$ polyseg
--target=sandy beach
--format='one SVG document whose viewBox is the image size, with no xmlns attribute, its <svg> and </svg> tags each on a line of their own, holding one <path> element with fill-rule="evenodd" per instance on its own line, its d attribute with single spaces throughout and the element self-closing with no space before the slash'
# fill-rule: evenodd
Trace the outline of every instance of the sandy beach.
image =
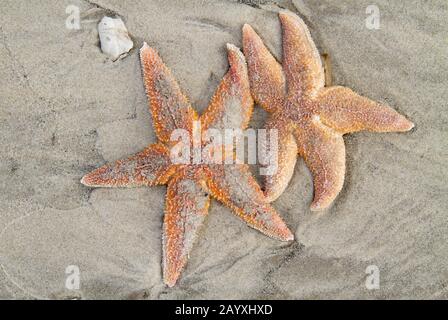
<svg viewBox="0 0 448 320">
<path fill-rule="evenodd" d="M 362 0 L 222 1 L 200 0 L 194 1 L 46 0 L 42 1 L 2 0 L 0 18 L 0 299 L 406 299 L 448 299 L 448 293 L 448 145 L 448 25 L 448 3 L 444 1 L 374 1 L 380 12 L 379 29 L 368 29 L 366 8 L 373 3 Z M 144 42 L 157 49 L 197 111 L 202 113 L 227 68 L 226 42 L 242 47 L 241 29 L 244 23 L 252 24 L 274 55 L 281 61 L 281 32 L 277 11 L 288 9 L 300 15 L 309 27 L 320 53 L 331 57 L 333 85 L 346 86 L 371 99 L 388 104 L 417 125 L 408 133 L 356 133 L 345 136 L 347 173 L 342 191 L 331 208 L 319 213 L 309 211 L 313 193 L 311 174 L 302 160 L 298 161 L 291 183 L 281 197 L 273 204 L 295 235 L 296 241 L 288 243 L 273 240 L 250 228 L 217 201 L 212 201 L 208 218 L 178 284 L 171 289 L 163 285 L 161 267 L 161 239 L 166 187 L 123 189 L 91 189 L 80 184 L 81 177 L 95 168 L 139 151 L 156 139 L 143 85 L 138 50 Z M 116 15 L 122 18 L 135 45 L 127 56 L 114 62 L 101 52 L 97 26 L 102 17 Z M 66 24 L 69 5 L 80 9 L 80 29 L 69 29 Z M 268 114 L 256 106 L 250 127 L 261 128 Z M 378 272 L 379 284 L 374 290 L 365 284 L 370 265 Z M 79 286 L 72 287 L 68 280 L 74 273 L 79 275 Z"/>
</svg>

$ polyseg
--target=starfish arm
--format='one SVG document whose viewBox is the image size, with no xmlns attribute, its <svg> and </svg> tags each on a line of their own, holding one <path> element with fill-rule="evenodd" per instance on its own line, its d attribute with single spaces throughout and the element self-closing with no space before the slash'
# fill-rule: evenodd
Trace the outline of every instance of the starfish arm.
<svg viewBox="0 0 448 320">
<path fill-rule="evenodd" d="M 299 149 L 299 153 L 304 159 L 313 176 L 314 190 L 314 199 L 311 205 L 311 210 L 319 210 L 327 208 L 336 197 L 342 188 L 344 180 L 345 170 L 345 145 L 341 134 L 328 127 L 321 123 L 316 115 L 310 123 L 298 127 L 295 132 Z"/>
<path fill-rule="evenodd" d="M 247 59 L 249 77 L 252 93 L 256 102 L 268 112 L 273 112 L 281 109 L 285 95 L 285 79 L 282 67 L 276 60 L 265 46 L 262 40 L 249 24 L 245 24 L 243 28 L 243 45 L 244 53 Z"/>
<path fill-rule="evenodd" d="M 202 188 L 199 181 L 193 177 L 188 176 L 181 171 L 169 181 L 168 185 L 163 230 L 163 274 L 164 282 L 170 287 L 174 286 L 180 274 L 186 263 L 199 231 L 207 215 L 210 201 L 210 197 Z"/>
<path fill-rule="evenodd" d="M 201 117 L 202 130 L 206 130 L 212 128 L 221 130 L 228 129 L 245 129 L 250 121 L 253 109 L 253 101 L 250 90 L 245 57 L 238 48 L 233 45 L 227 44 L 228 54 L 228 60 L 230 65 L 230 69 L 223 78 L 214 95 L 207 109 Z"/>
<path fill-rule="evenodd" d="M 156 50 L 150 47 L 145 43 L 140 51 L 140 55 L 143 72 L 144 82 L 152 113 L 156 133 L 159 139 L 163 142 L 169 142 L 171 133 L 176 129 L 183 129 L 191 133 L 192 129 L 193 121 L 198 118 L 196 113 L 185 96 L 181 91 L 177 82 L 158 54 Z"/>
<path fill-rule="evenodd" d="M 278 138 L 276 145 L 270 145 L 271 139 L 267 139 L 260 141 L 260 147 L 262 151 L 260 155 L 265 156 L 277 162 L 273 164 L 267 159 L 260 159 L 263 168 L 267 169 L 272 167 L 272 165 L 276 165 L 276 169 L 271 172 L 267 172 L 264 176 L 264 193 L 268 202 L 273 202 L 283 193 L 292 177 L 297 159 L 298 147 L 292 132 L 291 125 L 288 120 L 277 119 L 272 116 L 267 122 L 265 127 L 268 133 L 271 130 L 277 130 Z M 274 154 L 277 158 L 275 159 L 272 157 Z"/>
<path fill-rule="evenodd" d="M 319 94 L 317 98 L 318 106 L 318 112 L 323 123 L 342 133 L 347 133 L 365 130 L 380 132 L 398 132 L 409 131 L 415 125 L 390 107 L 385 105 L 380 104 L 357 94 L 348 88 L 336 86 L 334 87 L 324 88 Z"/>
<path fill-rule="evenodd" d="M 81 181 L 84 185 L 91 187 L 126 187 L 151 186 L 161 184 L 165 184 L 177 168 L 171 164 L 169 151 L 163 144 L 154 144 L 149 146 L 143 151 L 134 155 L 127 159 L 115 161 L 115 163 L 107 164 L 91 172 L 83 177 Z"/>
<path fill-rule="evenodd" d="M 208 189 L 212 196 L 223 203 L 231 209 L 251 227 L 273 238 L 284 241 L 289 241 L 294 239 L 293 235 L 281 218 L 272 206 L 268 204 L 260 188 L 255 180 L 252 176 L 247 165 L 218 165 L 208 167 L 208 178 L 206 182 Z"/>
<path fill-rule="evenodd" d="M 287 85 L 289 95 L 299 98 L 306 97 L 314 97 L 317 93 L 325 84 L 325 78 L 319 53 L 311 37 L 309 30 L 303 21 L 297 15 L 284 11 L 279 14 L 280 19 L 283 31 L 283 61 L 282 63 L 285 74 Z"/>
</svg>

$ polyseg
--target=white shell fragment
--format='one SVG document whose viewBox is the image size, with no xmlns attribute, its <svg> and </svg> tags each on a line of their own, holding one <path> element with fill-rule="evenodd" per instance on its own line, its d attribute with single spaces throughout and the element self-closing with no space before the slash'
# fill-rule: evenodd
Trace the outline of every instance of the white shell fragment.
<svg viewBox="0 0 448 320">
<path fill-rule="evenodd" d="M 98 29 L 102 52 L 107 55 L 114 61 L 124 54 L 130 51 L 133 47 L 133 43 L 123 22 L 120 17 L 114 18 L 109 17 L 105 17 L 99 22 Z"/>
</svg>

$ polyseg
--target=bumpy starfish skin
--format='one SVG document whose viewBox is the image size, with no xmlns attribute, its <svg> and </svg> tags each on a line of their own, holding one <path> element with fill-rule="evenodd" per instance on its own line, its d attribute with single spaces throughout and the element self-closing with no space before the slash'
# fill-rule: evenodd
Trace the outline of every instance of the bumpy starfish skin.
<svg viewBox="0 0 448 320">
<path fill-rule="evenodd" d="M 247 60 L 251 90 L 256 102 L 271 114 L 265 127 L 278 129 L 278 169 L 275 174 L 265 176 L 265 194 L 269 201 L 277 199 L 285 189 L 292 176 L 298 154 L 303 157 L 313 176 L 314 186 L 314 199 L 310 209 L 315 210 L 327 208 L 336 197 L 342 188 L 345 172 L 345 149 L 342 134 L 365 130 L 380 132 L 404 132 L 413 128 L 413 124 L 404 117 L 391 108 L 368 99 L 357 94 L 348 88 L 336 86 L 332 87 L 325 87 L 324 73 L 318 51 L 304 22 L 298 16 L 286 11 L 279 14 L 283 33 L 283 62 L 281 66 L 267 49 L 261 39 L 249 25 L 243 26 L 243 48 Z M 269 149 L 269 144 L 263 147 Z"/>
<path fill-rule="evenodd" d="M 209 164 L 173 164 L 170 159 L 170 150 L 175 145 L 169 140 L 174 129 L 184 129 L 193 132 L 193 121 L 199 120 L 204 129 L 246 129 L 253 109 L 253 101 L 250 93 L 245 58 L 238 48 L 228 44 L 228 59 L 231 67 L 224 77 L 214 95 L 209 106 L 200 119 L 181 91 L 176 81 L 155 50 L 145 44 L 140 52 L 146 90 L 149 98 L 157 136 L 160 142 L 149 146 L 143 151 L 127 159 L 108 164 L 86 175 L 82 180 L 83 184 L 93 187 L 129 187 L 168 184 L 163 230 L 163 277 L 166 284 L 171 286 L 175 284 L 186 262 L 198 232 L 208 212 L 211 195 L 231 209 L 250 226 L 273 238 L 285 241 L 293 240 L 293 235 L 277 213 L 266 200 L 262 191 L 250 173 L 247 165 Z M 203 138 L 200 143 L 205 146 Z"/>
</svg>

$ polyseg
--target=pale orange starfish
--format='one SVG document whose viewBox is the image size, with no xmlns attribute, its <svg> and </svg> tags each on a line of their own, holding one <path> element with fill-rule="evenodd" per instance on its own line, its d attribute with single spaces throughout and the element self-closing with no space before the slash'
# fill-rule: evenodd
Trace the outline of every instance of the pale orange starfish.
<svg viewBox="0 0 448 320">
<path fill-rule="evenodd" d="M 285 241 L 293 240 L 293 235 L 273 208 L 269 205 L 256 181 L 250 173 L 247 164 L 173 164 L 169 150 L 175 147 L 171 138 L 172 132 L 177 129 L 185 129 L 191 136 L 194 121 L 198 120 L 198 116 L 180 89 L 176 81 L 155 50 L 144 44 L 140 53 L 146 91 L 149 98 L 155 129 L 159 142 L 149 146 L 143 151 L 127 159 L 106 165 L 84 176 L 81 182 L 89 187 L 127 187 L 150 186 L 168 184 L 163 230 L 163 277 L 166 284 L 171 286 L 175 284 L 185 264 L 198 232 L 208 212 L 210 200 L 210 195 L 223 203 L 231 209 L 250 226 L 273 238 Z M 217 89 L 206 111 L 199 119 L 203 130 L 212 129 L 243 129 L 247 127 L 253 108 L 253 101 L 250 93 L 245 58 L 239 49 L 232 45 L 228 45 L 228 57 L 230 68 Z"/>
<path fill-rule="evenodd" d="M 404 117 L 388 106 L 380 104 L 359 95 L 347 88 L 338 86 L 324 87 L 324 72 L 318 52 L 305 23 L 295 14 L 286 11 L 279 14 L 283 33 L 283 61 L 281 66 L 264 45 L 262 40 L 247 23 L 243 28 L 243 46 L 248 65 L 250 84 L 255 101 L 271 114 L 265 127 L 278 129 L 278 169 L 276 173 L 265 177 L 265 194 L 269 201 L 277 199 L 285 189 L 292 176 L 298 154 L 303 157 L 313 176 L 314 186 L 314 199 L 311 205 L 312 211 L 327 208 L 337 196 L 343 185 L 345 170 L 345 146 L 342 136 L 347 133 L 365 130 L 380 132 L 400 132 L 410 130 L 414 125 Z"/>
</svg>

